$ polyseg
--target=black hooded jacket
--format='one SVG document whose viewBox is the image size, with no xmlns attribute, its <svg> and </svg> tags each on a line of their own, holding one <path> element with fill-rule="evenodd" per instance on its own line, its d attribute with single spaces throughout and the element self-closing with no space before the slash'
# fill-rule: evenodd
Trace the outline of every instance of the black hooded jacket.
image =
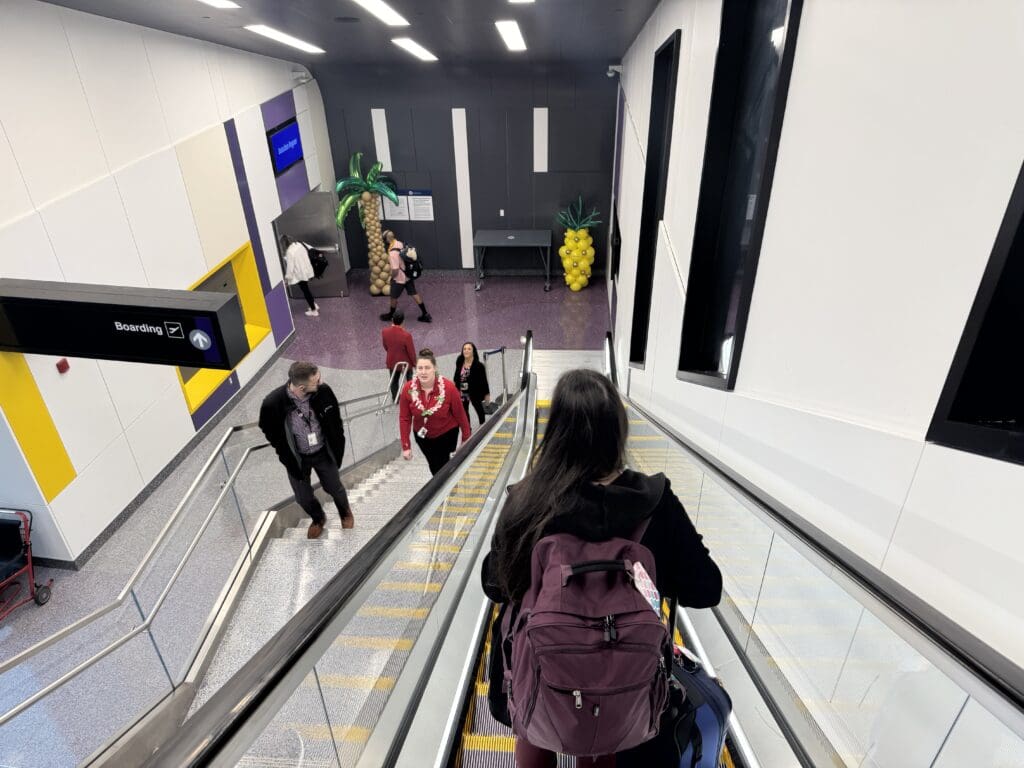
<svg viewBox="0 0 1024 768">
<path fill-rule="evenodd" d="M 471 365 L 468 380 L 468 399 L 473 402 L 480 402 L 490 394 L 486 368 L 482 361 L 475 344 L 470 344 L 473 348 L 473 361 Z M 455 372 L 453 380 L 465 399 L 467 395 L 461 386 L 461 371 L 464 361 L 464 356 L 460 353 L 456 360 Z"/>
<path fill-rule="evenodd" d="M 589 484 L 584 488 L 577 505 L 552 519 L 542 535 L 569 533 L 588 541 L 602 541 L 615 537 L 629 538 L 646 518 L 651 520 L 640 542 L 654 554 L 657 587 L 663 597 L 676 598 L 681 606 L 699 608 L 716 606 L 721 598 L 722 580 L 721 574 L 679 500 L 671 489 L 669 480 L 661 473 L 650 476 L 627 469 L 614 482 L 607 485 Z M 508 602 L 509 596 L 502 593 L 492 565 L 497 560 L 493 548 L 483 564 L 482 579 L 485 593 L 495 602 Z"/>
<path fill-rule="evenodd" d="M 293 436 L 288 423 L 289 415 L 296 407 L 288 393 L 286 384 L 271 391 L 265 398 L 260 408 L 259 425 L 268 441 L 291 476 L 297 478 L 302 476 L 300 461 Z M 324 442 L 335 464 L 340 468 L 345 448 L 346 439 L 338 402 L 331 388 L 325 384 L 320 384 L 316 392 L 310 396 L 309 403 L 319 422 L 324 435 Z"/>
</svg>

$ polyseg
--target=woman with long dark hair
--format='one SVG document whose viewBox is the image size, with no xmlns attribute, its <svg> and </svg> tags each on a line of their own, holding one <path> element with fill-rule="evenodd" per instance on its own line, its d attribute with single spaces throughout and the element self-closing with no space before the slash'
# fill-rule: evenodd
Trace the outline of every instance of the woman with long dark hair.
<svg viewBox="0 0 1024 768">
<path fill-rule="evenodd" d="M 436 475 L 449 460 L 457 445 L 460 431 L 464 442 L 470 437 L 470 427 L 468 417 L 462 405 L 458 390 L 454 383 L 438 374 L 436 358 L 430 349 L 424 348 L 417 355 L 415 377 L 404 385 L 399 400 L 399 429 L 403 459 L 412 459 L 410 433 L 414 433 L 416 441 L 427 460 L 432 475 Z"/>
<path fill-rule="evenodd" d="M 532 551 L 541 537 L 564 532 L 588 541 L 604 541 L 616 537 L 630 538 L 648 520 L 641 542 L 655 556 L 657 589 L 663 598 L 676 598 L 682 606 L 711 607 L 720 601 L 722 581 L 720 572 L 663 473 L 650 476 L 625 468 L 625 449 L 629 426 L 623 404 L 613 384 L 604 376 L 592 370 L 572 370 L 560 377 L 551 402 L 548 426 L 530 474 L 509 489 L 482 572 L 485 593 L 505 610 L 519 602 L 529 588 Z M 553 767 L 558 757 L 519 738 L 515 747 L 518 768 Z M 501 637 L 492 639 L 491 678 L 501 680 Z M 501 686 L 490 686 L 491 711 L 504 711 L 507 703 Z M 577 766 L 614 766 L 613 756 L 577 759 Z"/>
<path fill-rule="evenodd" d="M 490 402 L 489 384 L 485 366 L 474 343 L 467 341 L 463 345 L 461 354 L 457 358 L 453 380 L 459 388 L 463 405 L 468 415 L 472 405 L 478 417 L 478 422 L 482 425 L 485 419 L 485 413 L 484 404 Z"/>
</svg>

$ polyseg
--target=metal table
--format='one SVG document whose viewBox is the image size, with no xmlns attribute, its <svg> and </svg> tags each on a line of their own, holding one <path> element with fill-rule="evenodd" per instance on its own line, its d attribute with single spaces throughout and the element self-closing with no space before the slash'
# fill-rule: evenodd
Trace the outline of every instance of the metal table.
<svg viewBox="0 0 1024 768">
<path fill-rule="evenodd" d="M 487 248 L 512 247 L 538 248 L 545 268 L 545 291 L 550 291 L 551 253 L 552 234 L 550 230 L 478 230 L 473 238 L 474 256 L 474 264 L 478 277 L 475 288 L 478 292 L 482 287 L 482 281 L 484 277 L 484 259 Z"/>
</svg>

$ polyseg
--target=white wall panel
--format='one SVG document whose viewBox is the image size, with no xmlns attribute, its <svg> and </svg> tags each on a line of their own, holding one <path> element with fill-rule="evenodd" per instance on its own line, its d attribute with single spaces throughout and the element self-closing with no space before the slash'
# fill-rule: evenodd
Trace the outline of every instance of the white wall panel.
<svg viewBox="0 0 1024 768">
<path fill-rule="evenodd" d="M 214 101 L 219 118 L 222 122 L 230 119 L 233 115 L 221 66 L 220 51 L 221 46 L 207 42 L 202 42 L 202 55 L 207 67 L 212 86 Z"/>
<path fill-rule="evenodd" d="M 171 142 L 176 143 L 221 121 L 217 107 L 212 79 L 204 56 L 204 43 L 154 30 L 144 30 L 143 37 Z"/>
<path fill-rule="evenodd" d="M 41 217 L 35 212 L 16 221 L 11 222 L 0 228 L 0 277 L 56 281 L 64 281 L 65 278 L 52 247 Z"/>
<path fill-rule="evenodd" d="M 467 120 L 466 108 L 452 108 L 453 141 L 456 175 L 460 241 L 461 261 L 463 268 L 472 268 L 474 263 L 472 204 L 470 180 Z"/>
<path fill-rule="evenodd" d="M 316 81 L 311 81 L 304 86 L 309 106 L 317 148 L 320 178 L 324 191 L 334 191 L 337 180 L 329 136 L 325 110 L 320 90 Z M 344 249 L 344 237 L 341 243 Z"/>
<path fill-rule="evenodd" d="M 1018 543 L 1024 538 L 1024 518 L 1020 513 L 1024 490 L 1024 466 L 996 461 L 934 445 L 927 445 L 883 567 L 888 574 L 1015 661 L 1024 666 L 1024 592 L 1015 587 L 1024 571 L 1024 556 Z"/>
<path fill-rule="evenodd" d="M 371 113 L 372 132 L 375 145 L 376 159 L 382 163 L 382 171 L 387 172 L 392 171 L 390 151 L 389 136 L 387 127 L 386 110 L 381 108 L 370 109 Z"/>
<path fill-rule="evenodd" d="M 107 176 L 99 181 L 57 201 L 41 211 L 43 221 L 65 278 L 70 282 L 146 287 L 148 281 L 127 220 L 124 207 L 113 177 Z"/>
<path fill-rule="evenodd" d="M 70 370 L 62 375 L 56 369 L 57 356 L 27 355 L 25 357 L 75 469 L 80 475 L 123 430 L 96 360 L 69 358 Z"/>
<path fill-rule="evenodd" d="M 271 223 L 281 214 L 280 201 L 267 144 L 265 129 L 260 108 L 253 107 L 236 116 L 235 123 L 248 184 L 271 285 L 276 285 L 283 278 L 280 258 Z"/>
<path fill-rule="evenodd" d="M 144 485 L 126 438 L 120 434 L 88 468 L 83 471 L 68 487 L 51 502 L 51 510 L 67 541 L 71 557 L 77 557 L 131 501 Z"/>
<path fill-rule="evenodd" d="M 144 484 L 148 483 L 164 468 L 195 434 L 195 429 L 180 387 L 167 387 L 152 406 L 124 431 Z"/>
<path fill-rule="evenodd" d="M 20 509 L 45 507 L 45 501 L 32 472 L 2 410 L 0 410 L 0 487 L 3 491 L 0 501 L 0 509 Z"/>
<path fill-rule="evenodd" d="M 108 164 L 111 169 L 117 169 L 164 147 L 170 142 L 142 37 L 143 28 L 80 12 L 64 9 L 61 16 L 71 49 Z"/>
<path fill-rule="evenodd" d="M 181 392 L 180 385 L 175 367 L 148 364 L 101 360 L 97 361 L 103 378 L 121 424 L 126 428 L 131 425 L 162 396 L 165 390 L 169 388 L 176 389 L 180 398 Z"/>
<path fill-rule="evenodd" d="M 7 223 L 33 212 L 34 208 L 22 175 L 1 123 L 0 125 L 0 179 L 5 180 L 0 186 L 0 227 Z"/>
<path fill-rule="evenodd" d="M 255 376 L 259 370 L 270 358 L 276 350 L 273 333 L 267 337 L 250 352 L 236 368 L 235 372 L 238 377 L 240 387 L 245 387 Z"/>
<path fill-rule="evenodd" d="M 115 175 L 116 183 L 128 217 L 128 222 L 150 286 L 156 288 L 186 289 L 208 271 L 191 208 L 174 149 L 168 148 L 129 166 Z"/>
<path fill-rule="evenodd" d="M 845 422 L 734 394 L 728 399 L 718 456 L 729 466 L 801 514 L 805 519 L 833 536 L 876 567 L 880 566 L 922 452 L 921 442 Z"/>
<path fill-rule="evenodd" d="M 317 153 L 306 153 L 304 159 L 304 164 L 307 175 L 307 183 L 310 190 L 316 189 L 321 183 L 319 162 Z"/>
<path fill-rule="evenodd" d="M 1024 102 L 1004 97 L 1024 67 L 1024 48 L 1019 44 L 1024 22 L 1024 4 L 955 2 L 922 20 L 914 3 L 887 3 L 883 12 L 826 3 L 809 3 L 802 19 L 768 217 L 737 388 L 923 439 L 1024 156 Z M 907 40 L 913 40 L 913 55 L 907 56 Z M 851 57 L 865 65 L 850 68 Z"/>
<path fill-rule="evenodd" d="M 310 104 L 309 83 L 304 83 L 293 88 L 293 96 L 295 103 L 295 107 L 297 115 L 310 110 Z"/>
<path fill-rule="evenodd" d="M 89 108 L 56 6 L 24 0 L 6 0 L 0 7 L 0 28 L 4 33 L 0 51 L 0 118 L 34 204 L 39 207 L 75 188 L 86 185 L 107 173 L 107 167 Z"/>
</svg>

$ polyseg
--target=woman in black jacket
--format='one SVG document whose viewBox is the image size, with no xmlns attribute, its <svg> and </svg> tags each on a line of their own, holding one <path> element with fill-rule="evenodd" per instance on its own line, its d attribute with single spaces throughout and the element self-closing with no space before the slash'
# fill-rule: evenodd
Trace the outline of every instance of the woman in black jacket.
<svg viewBox="0 0 1024 768">
<path fill-rule="evenodd" d="M 468 416 L 470 403 L 474 409 L 478 417 L 479 424 L 483 424 L 485 417 L 484 404 L 490 402 L 489 385 L 485 366 L 480 358 L 477 348 L 474 343 L 466 341 L 462 348 L 462 352 L 457 359 L 453 380 L 460 390 L 463 404 Z"/>
<path fill-rule="evenodd" d="M 722 576 L 664 474 L 649 476 L 624 468 L 628 422 L 623 404 L 613 384 L 604 376 L 592 370 L 572 370 L 560 377 L 551 402 L 549 422 L 532 471 L 519 483 L 510 488 L 481 574 L 485 593 L 495 602 L 514 606 L 529 589 L 532 550 L 540 537 L 566 532 L 588 541 L 602 541 L 615 537 L 629 538 L 645 520 L 650 520 L 640 542 L 650 550 L 656 561 L 656 585 L 662 598 L 676 598 L 682 606 L 699 608 L 715 606 L 721 598 Z M 553 765 L 554 756 L 519 739 L 516 748 L 518 766 Z M 491 680 L 501 680 L 501 638 L 492 638 Z M 488 689 L 493 713 L 506 711 L 505 692 L 495 684 Z"/>
</svg>

